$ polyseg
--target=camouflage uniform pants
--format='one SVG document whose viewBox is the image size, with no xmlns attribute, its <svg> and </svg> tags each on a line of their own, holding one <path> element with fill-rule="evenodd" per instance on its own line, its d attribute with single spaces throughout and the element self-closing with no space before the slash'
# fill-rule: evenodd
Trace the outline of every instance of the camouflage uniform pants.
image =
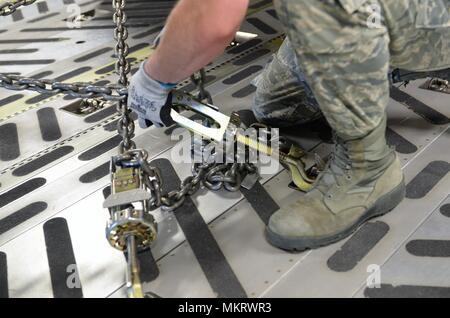
<svg viewBox="0 0 450 318">
<path fill-rule="evenodd" d="M 274 0 L 280 19 L 284 24 L 288 38 L 272 61 L 255 81 L 258 88 L 255 96 L 254 111 L 257 118 L 266 123 L 277 125 L 290 125 L 305 122 L 323 113 L 329 123 L 341 138 L 348 139 L 361 138 L 377 127 L 385 113 L 389 98 L 389 68 L 394 67 L 414 71 L 429 71 L 450 68 L 450 0 Z"/>
</svg>

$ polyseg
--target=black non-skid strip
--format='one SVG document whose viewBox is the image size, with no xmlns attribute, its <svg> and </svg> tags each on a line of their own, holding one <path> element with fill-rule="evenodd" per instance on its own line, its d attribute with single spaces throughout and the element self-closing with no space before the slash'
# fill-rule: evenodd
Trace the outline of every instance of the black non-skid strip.
<svg viewBox="0 0 450 318">
<path fill-rule="evenodd" d="M 0 219 L 0 235 L 5 233 L 17 226 L 39 214 L 47 209 L 47 203 L 43 202 L 35 202 L 11 214 L 4 218 Z"/>
<path fill-rule="evenodd" d="M 80 182 L 86 184 L 95 182 L 108 175 L 110 171 L 110 162 L 108 161 L 88 172 L 82 175 L 79 179 Z"/>
<path fill-rule="evenodd" d="M 117 131 L 117 127 L 119 119 L 115 120 L 103 126 L 103 129 L 108 132 Z"/>
<path fill-rule="evenodd" d="M 262 40 L 258 38 L 254 38 L 243 43 L 228 50 L 227 53 L 232 54 L 239 54 L 261 43 L 262 41 Z"/>
<path fill-rule="evenodd" d="M 18 177 L 27 175 L 36 171 L 65 156 L 74 151 L 74 148 L 71 146 L 63 146 L 47 153 L 15 169 L 12 174 Z"/>
<path fill-rule="evenodd" d="M 17 125 L 14 123 L 10 123 L 0 126 L 0 161 L 10 161 L 15 159 L 20 156 L 20 149 L 18 137 Z"/>
<path fill-rule="evenodd" d="M 53 63 L 56 61 L 53 59 L 35 59 L 31 60 L 0 60 L 0 66 L 7 65 L 44 65 Z"/>
<path fill-rule="evenodd" d="M 244 87 L 245 88 L 240 89 L 232 94 L 232 97 L 235 98 L 244 98 L 252 94 L 256 91 L 256 87 L 254 85 L 250 84 Z"/>
<path fill-rule="evenodd" d="M 109 80 L 101 80 L 96 82 L 93 84 L 99 86 L 104 86 L 111 83 Z"/>
<path fill-rule="evenodd" d="M 57 117 L 53 108 L 46 107 L 38 110 L 37 115 L 41 133 L 42 139 L 47 142 L 51 141 L 55 141 L 61 138 L 62 136 Z"/>
<path fill-rule="evenodd" d="M 410 109 L 415 113 L 431 123 L 435 125 L 442 125 L 450 123 L 450 119 L 441 113 L 432 108 L 424 103 L 398 88 L 391 86 L 390 94 L 393 99 L 398 102 Z"/>
<path fill-rule="evenodd" d="M 366 288 L 364 292 L 364 296 L 371 298 L 450 298 L 450 287 L 425 286 L 421 286 L 405 285 L 395 286 L 388 284 L 383 284 L 378 288 Z"/>
<path fill-rule="evenodd" d="M 12 95 L 0 100 L 0 107 L 4 106 L 20 99 L 25 96 L 22 94 L 14 94 L 16 95 Z"/>
<path fill-rule="evenodd" d="M 104 74 L 108 73 L 114 70 L 115 68 L 115 63 L 113 63 L 111 64 L 106 66 L 96 71 L 95 70 L 95 74 L 101 75 Z M 137 60 L 134 58 L 127 58 L 128 62 L 131 63 Z"/>
<path fill-rule="evenodd" d="M 44 72 L 40 72 L 35 74 L 29 77 L 36 79 L 40 79 L 51 75 L 54 73 L 51 71 L 42 71 Z"/>
<path fill-rule="evenodd" d="M 406 187 L 406 197 L 412 199 L 419 199 L 425 197 L 447 174 L 450 170 L 450 164 L 445 161 L 434 161 L 429 164 L 408 183 Z"/>
<path fill-rule="evenodd" d="M 111 116 L 117 112 L 117 110 L 115 106 L 109 106 L 95 113 L 84 119 L 85 122 L 88 123 L 94 123 L 102 120 L 110 116 Z"/>
<path fill-rule="evenodd" d="M 389 227 L 386 223 L 379 221 L 366 223 L 341 247 L 341 249 L 337 251 L 328 259 L 327 264 L 330 269 L 337 272 L 346 272 L 352 270 L 389 231 Z"/>
<path fill-rule="evenodd" d="M 77 158 L 82 161 L 87 161 L 92 160 L 112 149 L 116 148 L 122 140 L 121 136 L 117 135 L 97 145 L 83 153 Z"/>
<path fill-rule="evenodd" d="M 47 94 L 41 94 L 31 98 L 25 101 L 25 103 L 31 105 L 31 104 L 35 104 L 43 101 L 56 94 L 52 93 L 49 93 Z"/>
<path fill-rule="evenodd" d="M 271 0 L 263 0 L 255 4 L 249 6 L 249 8 L 253 9 L 257 9 L 261 7 L 266 5 L 273 4 L 273 1 Z"/>
<path fill-rule="evenodd" d="M 36 178 L 26 181 L 25 183 L 21 184 L 10 190 L 0 195 L 0 208 L 1 208 L 14 201 L 24 196 L 41 187 L 46 184 L 46 179 L 42 178 Z"/>
<path fill-rule="evenodd" d="M 397 152 L 404 154 L 410 154 L 414 153 L 418 150 L 417 146 L 416 146 L 407 140 L 402 136 L 391 129 L 387 127 L 386 134 L 386 138 L 389 145 L 394 146 Z"/>
<path fill-rule="evenodd" d="M 263 185 L 259 182 L 257 182 L 252 189 L 248 190 L 241 187 L 241 191 L 244 196 L 251 205 L 258 215 L 263 222 L 267 225 L 271 216 L 280 208 L 278 205 L 266 190 Z"/>
<path fill-rule="evenodd" d="M 450 218 L 450 204 L 446 204 L 444 205 L 440 208 L 440 210 L 441 214 L 445 216 Z"/>
<path fill-rule="evenodd" d="M 140 43 L 131 47 L 130 46 L 129 52 L 130 54 L 147 47 L 150 45 L 148 43 L 144 42 L 145 43 Z"/>
<path fill-rule="evenodd" d="M 45 20 L 58 15 L 60 13 L 58 12 L 52 12 L 54 13 L 50 13 L 46 15 L 38 17 L 34 19 L 28 21 L 28 23 L 34 23 L 36 22 Z"/>
<path fill-rule="evenodd" d="M 210 285 L 219 298 L 226 298 L 247 297 L 246 293 L 225 257 L 213 235 L 191 198 L 187 197 L 183 205 L 174 212 L 176 218 L 184 234 Z M 164 191 L 169 192 L 178 188 L 180 180 L 170 161 L 163 159 L 157 159 L 150 164 L 157 167 L 161 170 L 162 178 L 168 181 L 163 185 Z"/>
<path fill-rule="evenodd" d="M 7 260 L 7 256 L 4 252 L 0 252 L 0 298 L 9 298 L 8 274 Z"/>
<path fill-rule="evenodd" d="M 54 298 L 79 298 L 83 297 L 83 293 L 72 245 L 70 234 L 67 222 L 64 218 L 55 218 L 46 222 L 43 227 L 44 234 L 51 281 Z"/>
<path fill-rule="evenodd" d="M 0 40 L 0 44 L 9 44 L 28 43 L 41 43 L 54 42 L 58 42 L 70 40 L 69 38 L 32 38 L 30 39 L 10 39 Z"/>
<path fill-rule="evenodd" d="M 40 13 L 44 13 L 49 11 L 49 9 L 47 4 L 48 3 L 44 1 L 42 2 L 38 2 L 37 4 L 38 12 Z"/>
<path fill-rule="evenodd" d="M 252 18 L 248 18 L 247 21 L 248 22 L 256 28 L 260 30 L 262 32 L 266 34 L 272 35 L 277 33 L 277 31 L 267 24 L 258 18 L 254 17 L 250 17 Z"/>
<path fill-rule="evenodd" d="M 411 254 L 415 256 L 426 257 L 450 257 L 450 240 L 412 240 L 406 244 L 406 250 Z"/>
<path fill-rule="evenodd" d="M 85 66 L 68 72 L 58 76 L 55 79 L 55 81 L 61 82 L 66 81 L 72 78 L 82 74 L 91 70 L 92 68 L 93 67 Z"/>
<path fill-rule="evenodd" d="M 278 15 L 276 11 L 277 10 L 271 9 L 265 11 L 267 12 L 267 13 L 273 17 L 273 18 L 278 19 Z"/>
<path fill-rule="evenodd" d="M 253 62 L 259 58 L 268 54 L 271 52 L 269 49 L 260 49 L 248 54 L 241 58 L 233 62 L 234 65 L 239 66 L 247 64 Z"/>
<path fill-rule="evenodd" d="M 82 56 L 75 59 L 74 62 L 78 63 L 83 62 L 85 62 L 91 59 L 103 54 L 112 50 L 113 49 L 109 47 L 105 47 L 98 50 L 94 51 Z"/>
<path fill-rule="evenodd" d="M 133 39 L 138 39 L 145 38 L 150 35 L 154 34 L 161 31 L 163 27 L 164 26 L 158 26 L 153 28 L 152 28 L 146 31 L 140 33 L 133 36 Z"/>
<path fill-rule="evenodd" d="M 23 20 L 24 18 L 23 14 L 21 9 L 19 9 L 14 12 L 13 11 L 12 18 L 14 22 L 16 21 Z"/>
<path fill-rule="evenodd" d="M 34 53 L 38 51 L 39 50 L 35 48 L 32 48 L 28 49 L 10 49 L 0 50 L 0 54 L 21 54 L 30 53 Z"/>
<path fill-rule="evenodd" d="M 66 27 L 56 27 L 34 28 L 30 28 L 22 29 L 21 32 L 46 32 L 63 31 L 72 30 L 70 31 L 83 30 L 104 30 L 113 29 L 115 25 L 111 24 L 106 24 L 108 25 L 88 25 L 84 26 L 81 28 L 75 28 L 69 29 Z M 150 25 L 147 23 L 135 23 L 133 24 L 128 24 L 127 27 L 130 28 L 148 27 Z"/>
<path fill-rule="evenodd" d="M 224 84 L 228 85 L 232 85 L 237 83 L 241 81 L 246 78 L 247 78 L 263 69 L 263 67 L 258 65 L 254 65 L 246 68 L 229 77 L 224 80 L 223 81 Z"/>
</svg>

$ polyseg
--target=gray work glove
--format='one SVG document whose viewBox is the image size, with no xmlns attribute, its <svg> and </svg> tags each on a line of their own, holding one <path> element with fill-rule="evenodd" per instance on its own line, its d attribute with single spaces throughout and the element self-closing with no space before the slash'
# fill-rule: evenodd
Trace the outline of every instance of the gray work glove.
<svg viewBox="0 0 450 318">
<path fill-rule="evenodd" d="M 144 62 L 130 80 L 128 99 L 128 107 L 138 114 L 139 125 L 143 128 L 148 128 L 153 124 L 154 126 L 159 127 L 169 126 L 174 123 L 170 115 L 171 109 L 171 96 L 170 92 L 174 85 L 170 84 L 163 84 L 151 78 L 146 72 L 144 68 Z"/>
</svg>

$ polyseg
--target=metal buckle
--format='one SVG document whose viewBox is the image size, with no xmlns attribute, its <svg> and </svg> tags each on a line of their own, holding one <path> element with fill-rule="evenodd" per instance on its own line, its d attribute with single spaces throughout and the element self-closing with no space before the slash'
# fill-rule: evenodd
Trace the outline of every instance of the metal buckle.
<svg viewBox="0 0 450 318">
<path fill-rule="evenodd" d="M 224 137 L 230 122 L 230 117 L 223 114 L 218 111 L 217 107 L 209 104 L 202 103 L 194 99 L 191 95 L 185 93 L 175 92 L 174 91 L 172 99 L 172 105 L 181 107 L 183 109 L 192 111 L 201 116 L 210 123 L 210 127 L 201 124 L 182 115 L 172 108 L 171 113 L 171 117 L 178 125 L 204 137 L 218 142 L 222 141 Z"/>
</svg>

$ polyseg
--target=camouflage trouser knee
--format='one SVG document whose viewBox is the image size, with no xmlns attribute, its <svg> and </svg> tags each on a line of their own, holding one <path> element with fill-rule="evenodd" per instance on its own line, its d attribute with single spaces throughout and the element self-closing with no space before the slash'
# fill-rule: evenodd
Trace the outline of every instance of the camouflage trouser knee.
<svg viewBox="0 0 450 318">
<path fill-rule="evenodd" d="M 450 67 L 450 0 L 278 0 L 274 0 L 275 4 L 297 57 L 298 66 L 302 69 L 326 119 L 341 138 L 352 139 L 363 137 L 378 126 L 383 116 L 389 99 L 389 81 L 387 75 L 391 66 L 413 71 L 436 70 Z M 262 78 L 269 77 L 273 66 L 269 66 Z M 277 82 L 276 75 L 273 80 L 268 79 L 266 83 Z M 284 106 L 278 98 L 279 105 Z M 274 71 L 277 76 L 280 72 Z"/>
<path fill-rule="evenodd" d="M 304 75 L 298 65 L 296 54 L 287 38 L 283 43 L 278 52 L 264 70 L 252 83 L 257 87 L 254 99 L 253 106 L 253 111 L 257 119 L 261 122 L 278 127 L 283 127 L 301 124 L 315 119 L 322 116 L 317 102 L 310 88 L 306 82 Z"/>
</svg>

